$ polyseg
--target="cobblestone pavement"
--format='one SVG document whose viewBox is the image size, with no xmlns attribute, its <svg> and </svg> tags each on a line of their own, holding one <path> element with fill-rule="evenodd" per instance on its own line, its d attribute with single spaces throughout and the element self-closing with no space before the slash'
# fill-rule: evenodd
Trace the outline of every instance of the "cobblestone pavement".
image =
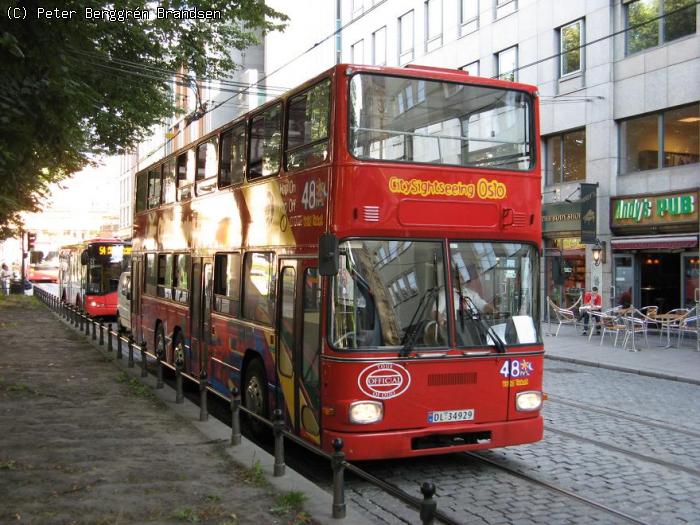
<svg viewBox="0 0 700 525">
<path fill-rule="evenodd" d="M 483 456 L 632 516 L 642 522 L 671 524 L 700 523 L 700 386 L 573 364 L 547 361 L 544 386 L 553 399 L 545 407 L 545 440 L 536 444 L 482 452 Z M 361 464 L 375 475 L 417 496 L 420 483 L 430 480 L 438 486 L 438 507 L 458 521 L 471 524 L 568 523 L 626 523 L 622 519 L 459 454 L 444 456 Z M 355 480 L 350 482 L 349 499 L 380 520 L 389 523 L 413 523 L 411 517 L 379 491 Z M 595 411 L 563 403 L 587 404 L 587 400 Z"/>
</svg>

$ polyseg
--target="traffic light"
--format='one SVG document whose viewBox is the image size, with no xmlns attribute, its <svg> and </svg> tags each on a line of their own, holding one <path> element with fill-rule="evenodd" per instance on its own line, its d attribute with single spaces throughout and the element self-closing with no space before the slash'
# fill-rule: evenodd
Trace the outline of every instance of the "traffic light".
<svg viewBox="0 0 700 525">
<path fill-rule="evenodd" d="M 27 251 L 31 251 L 34 249 L 36 238 L 36 233 L 31 232 L 27 232 Z"/>
</svg>

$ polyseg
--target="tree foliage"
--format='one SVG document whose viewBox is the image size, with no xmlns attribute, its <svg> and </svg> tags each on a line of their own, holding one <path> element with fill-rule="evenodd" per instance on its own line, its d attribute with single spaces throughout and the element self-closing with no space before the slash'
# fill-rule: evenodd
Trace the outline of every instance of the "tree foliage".
<svg viewBox="0 0 700 525">
<path fill-rule="evenodd" d="M 236 68 L 230 54 L 231 49 L 243 49 L 258 42 L 256 36 L 281 27 L 287 17 L 266 6 L 263 0 L 207 0 L 196 2 L 165 0 L 158 3 L 145 3 L 132 0 L 98 1 L 37 2 L 33 1 L 15 3 L 0 2 L 0 68 L 3 78 L 0 93 L 0 239 L 9 236 L 18 223 L 20 211 L 36 211 L 49 184 L 69 176 L 87 165 L 95 155 L 121 153 L 142 141 L 154 125 L 161 123 L 177 111 L 173 94 L 173 72 L 183 69 L 196 78 L 223 78 Z M 222 18 L 204 20 L 156 19 L 155 6 L 176 10 L 199 9 L 219 10 Z M 118 20 L 85 18 L 85 8 L 116 13 L 151 8 L 149 19 Z M 56 9 L 75 12 L 69 19 L 37 17 L 37 8 Z M 7 7 L 24 7 L 27 15 L 24 20 L 7 19 Z M 189 83 L 187 78 L 175 77 L 177 82 Z"/>
</svg>

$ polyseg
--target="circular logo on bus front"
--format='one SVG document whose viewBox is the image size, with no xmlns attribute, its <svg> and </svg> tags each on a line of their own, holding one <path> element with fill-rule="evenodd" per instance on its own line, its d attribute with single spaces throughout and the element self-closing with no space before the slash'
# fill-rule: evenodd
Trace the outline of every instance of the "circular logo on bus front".
<svg viewBox="0 0 700 525">
<path fill-rule="evenodd" d="M 394 363 L 384 362 L 380 362 L 367 367 L 361 372 L 358 378 L 358 385 L 361 391 L 368 396 L 377 399 L 390 399 L 401 395 L 408 389 L 411 379 L 409 372 L 402 366 Z"/>
</svg>

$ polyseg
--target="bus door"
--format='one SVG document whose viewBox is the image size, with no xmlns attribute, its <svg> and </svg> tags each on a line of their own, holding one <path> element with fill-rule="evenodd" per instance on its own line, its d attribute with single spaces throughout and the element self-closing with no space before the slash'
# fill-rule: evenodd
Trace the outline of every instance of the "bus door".
<svg viewBox="0 0 700 525">
<path fill-rule="evenodd" d="M 302 437 L 320 445 L 319 413 L 320 401 L 319 382 L 320 360 L 320 290 L 316 259 L 280 259 L 279 264 L 280 288 L 280 309 L 277 326 L 278 332 L 278 340 L 276 360 L 279 383 L 290 426 Z"/>
<path fill-rule="evenodd" d="M 190 309 L 190 356 L 185 362 L 186 370 L 190 373 L 199 376 L 202 370 L 207 371 L 208 365 L 208 345 L 210 341 L 212 290 L 213 262 L 212 258 L 201 258 L 193 257 L 192 262 L 192 289 Z"/>
</svg>

